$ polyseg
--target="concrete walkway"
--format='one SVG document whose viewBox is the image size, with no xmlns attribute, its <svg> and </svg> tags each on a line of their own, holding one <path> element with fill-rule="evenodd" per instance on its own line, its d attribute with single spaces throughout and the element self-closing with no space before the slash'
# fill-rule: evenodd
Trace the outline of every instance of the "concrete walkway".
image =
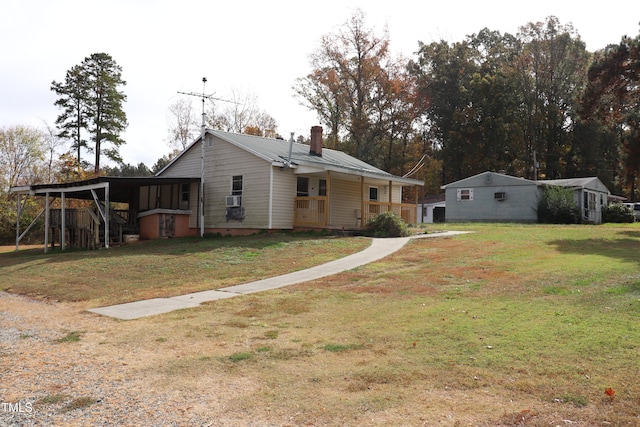
<svg viewBox="0 0 640 427">
<path fill-rule="evenodd" d="M 451 231 L 445 232 L 419 235 L 401 238 L 374 238 L 369 247 L 360 252 L 317 266 L 283 275 L 257 281 L 214 290 L 204 291 L 167 298 L 158 298 L 87 310 L 91 312 L 124 320 L 128 320 L 165 313 L 176 310 L 195 307 L 204 302 L 217 300 L 269 290 L 313 280 L 356 268 L 363 265 L 379 260 L 395 252 L 401 248 L 412 238 L 425 238 L 446 237 L 466 233 L 462 232 Z"/>
</svg>

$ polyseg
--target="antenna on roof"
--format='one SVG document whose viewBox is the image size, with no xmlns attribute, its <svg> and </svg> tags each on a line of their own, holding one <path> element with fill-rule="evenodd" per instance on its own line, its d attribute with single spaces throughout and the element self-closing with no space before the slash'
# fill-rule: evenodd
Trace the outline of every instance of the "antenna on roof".
<svg viewBox="0 0 640 427">
<path fill-rule="evenodd" d="M 237 104 L 240 103 L 233 101 L 216 97 L 214 93 L 207 95 L 205 92 L 205 87 L 207 80 L 206 76 L 201 79 L 203 83 L 203 88 L 202 93 L 192 92 L 184 92 L 178 91 L 178 93 L 184 95 L 200 97 L 202 100 L 202 126 L 205 127 L 205 119 L 206 115 L 205 110 L 205 101 L 208 99 Z"/>
<path fill-rule="evenodd" d="M 200 237 L 204 237 L 204 195 L 205 173 L 204 169 L 205 147 L 206 122 L 205 101 L 207 99 L 235 103 L 232 101 L 214 97 L 214 94 L 207 95 L 205 92 L 205 87 L 207 80 L 206 76 L 202 78 L 203 86 L 202 93 L 188 92 L 177 92 L 180 94 L 201 97 L 202 99 L 202 113 L 201 136 L 201 166 L 200 189 L 200 198 L 199 202 L 200 218 Z"/>
</svg>

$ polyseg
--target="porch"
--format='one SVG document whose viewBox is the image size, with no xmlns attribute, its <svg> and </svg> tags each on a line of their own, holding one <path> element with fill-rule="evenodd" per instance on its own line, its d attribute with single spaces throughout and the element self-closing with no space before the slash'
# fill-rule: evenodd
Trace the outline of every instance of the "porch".
<svg viewBox="0 0 640 427">
<path fill-rule="evenodd" d="M 296 197 L 294 201 L 294 227 L 325 228 L 331 228 L 329 217 L 330 211 L 328 197 Z M 368 222 L 375 218 L 379 214 L 391 211 L 398 215 L 408 224 L 415 224 L 417 215 L 417 204 L 371 201 L 362 201 L 360 208 L 353 207 L 353 229 L 363 229 Z"/>
</svg>

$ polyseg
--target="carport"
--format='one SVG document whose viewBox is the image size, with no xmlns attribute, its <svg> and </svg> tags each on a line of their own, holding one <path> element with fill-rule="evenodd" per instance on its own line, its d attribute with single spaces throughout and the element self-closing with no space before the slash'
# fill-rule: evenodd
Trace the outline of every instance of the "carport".
<svg viewBox="0 0 640 427">
<path fill-rule="evenodd" d="M 37 221 L 44 215 L 44 252 L 55 245 L 55 231 L 57 230 L 61 250 L 67 249 L 68 243 L 67 239 L 71 236 L 81 242 L 83 247 L 100 247 L 109 248 L 110 242 L 122 242 L 123 230 L 129 230 L 133 232 L 139 228 L 138 214 L 156 209 L 166 209 L 179 210 L 187 197 L 186 205 L 191 194 L 197 194 L 199 178 L 122 177 L 100 177 L 87 180 L 65 183 L 29 185 L 11 188 L 11 192 L 17 194 L 16 250 L 19 249 L 20 242 Z M 28 197 L 45 197 L 44 207 L 30 224 L 22 232 L 20 222 Z M 67 199 L 77 199 L 91 202 L 90 206 L 79 209 L 69 209 Z M 127 209 L 114 210 L 110 208 L 113 203 L 127 204 Z M 58 199 L 60 208 L 52 209 L 51 204 Z"/>
</svg>

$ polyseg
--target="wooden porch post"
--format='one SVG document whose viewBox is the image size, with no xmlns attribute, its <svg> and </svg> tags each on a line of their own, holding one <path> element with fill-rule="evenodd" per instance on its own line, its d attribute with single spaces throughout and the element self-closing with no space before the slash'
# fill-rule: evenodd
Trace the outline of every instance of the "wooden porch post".
<svg viewBox="0 0 640 427">
<path fill-rule="evenodd" d="M 365 209 L 364 188 L 364 176 L 361 176 L 361 196 L 360 194 L 361 202 L 360 223 L 360 228 L 364 228 L 365 213 Z"/>
<path fill-rule="evenodd" d="M 331 178 L 330 171 L 326 170 L 326 197 L 325 216 L 324 223 L 325 221 L 325 226 L 329 226 L 330 212 L 331 204 L 330 200 L 331 192 Z"/>
</svg>

